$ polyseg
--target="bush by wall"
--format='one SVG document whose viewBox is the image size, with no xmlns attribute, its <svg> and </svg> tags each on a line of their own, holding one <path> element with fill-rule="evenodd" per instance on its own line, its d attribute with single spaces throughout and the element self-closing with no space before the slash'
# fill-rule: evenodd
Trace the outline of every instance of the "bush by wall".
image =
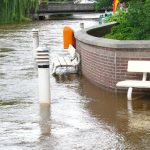
<svg viewBox="0 0 150 150">
<path fill-rule="evenodd" d="M 116 21 L 120 24 L 112 28 L 111 33 L 107 35 L 105 35 L 105 37 L 114 39 L 123 40 L 150 40 L 150 0 L 133 0 L 129 2 L 128 10 L 126 11 L 120 10 L 110 18 L 110 21 Z"/>
<path fill-rule="evenodd" d="M 112 7 L 113 3 L 113 0 L 96 0 L 95 7 L 96 10 L 98 11 L 102 9 L 103 8 L 105 8 Z M 127 2 L 131 0 L 129 0 L 120 0 L 120 2 Z"/>
</svg>

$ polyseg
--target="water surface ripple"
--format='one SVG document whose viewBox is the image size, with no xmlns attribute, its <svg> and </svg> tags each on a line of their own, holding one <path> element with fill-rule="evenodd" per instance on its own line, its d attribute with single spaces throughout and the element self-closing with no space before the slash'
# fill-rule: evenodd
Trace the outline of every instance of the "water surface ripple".
<svg viewBox="0 0 150 150">
<path fill-rule="evenodd" d="M 51 57 L 56 54 L 62 54 L 67 53 L 63 49 L 63 41 L 62 37 L 63 31 L 63 27 L 67 25 L 71 26 L 75 31 L 80 29 L 79 23 L 84 22 L 86 27 L 96 24 L 98 22 L 94 20 L 81 19 L 83 20 L 70 20 L 44 21 L 18 25 L 11 25 L 3 27 L 0 27 L 0 149 L 15 150 L 25 150 L 30 149 L 49 150 L 102 150 L 111 149 L 115 150 L 122 149 L 148 150 L 150 146 L 150 96 L 139 99 L 132 102 L 127 102 L 125 94 L 117 94 L 103 90 L 92 85 L 83 77 L 76 75 L 63 75 L 55 78 L 51 76 L 51 105 L 50 110 L 45 106 L 39 106 L 38 99 L 38 90 L 37 69 L 32 56 L 32 36 L 31 32 L 32 28 L 38 28 L 40 31 L 40 44 L 49 47 Z"/>
</svg>

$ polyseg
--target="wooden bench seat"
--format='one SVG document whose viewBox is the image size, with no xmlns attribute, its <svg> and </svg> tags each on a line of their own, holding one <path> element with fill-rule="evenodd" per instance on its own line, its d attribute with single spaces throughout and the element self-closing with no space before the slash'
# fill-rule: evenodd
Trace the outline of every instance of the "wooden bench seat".
<svg viewBox="0 0 150 150">
<path fill-rule="evenodd" d="M 78 69 L 78 66 L 80 62 L 80 57 L 78 53 L 77 53 L 75 48 L 71 45 L 69 45 L 68 51 L 68 55 L 64 56 L 55 56 L 57 57 L 53 58 L 52 63 L 52 74 L 56 74 L 57 67 L 58 68 L 65 68 L 63 67 L 67 68 L 70 67 L 74 67 L 77 73 Z"/>
<path fill-rule="evenodd" d="M 128 100 L 132 100 L 132 92 L 133 88 L 150 88 L 150 81 L 147 80 L 147 73 L 150 73 L 150 61 L 136 61 L 130 60 L 132 61 L 128 61 L 128 67 L 127 71 L 130 72 L 143 73 L 143 75 L 142 80 L 127 80 L 121 81 L 116 84 L 117 87 L 123 87 L 128 88 L 127 97 Z"/>
</svg>

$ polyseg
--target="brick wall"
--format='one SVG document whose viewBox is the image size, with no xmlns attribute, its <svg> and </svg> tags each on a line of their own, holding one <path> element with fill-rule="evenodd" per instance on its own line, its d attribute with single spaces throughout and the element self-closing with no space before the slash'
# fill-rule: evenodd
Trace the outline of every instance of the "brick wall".
<svg viewBox="0 0 150 150">
<path fill-rule="evenodd" d="M 114 52 L 110 50 L 106 51 L 105 52 L 105 48 L 88 45 L 85 44 L 78 41 L 77 40 L 77 45 L 76 45 L 78 50 L 80 50 L 81 55 L 82 67 L 81 65 L 82 70 L 82 74 L 97 85 L 99 86 L 100 85 L 108 87 L 113 88 L 114 84 L 115 76 L 115 68 L 114 61 L 115 53 L 112 53 Z"/>
<path fill-rule="evenodd" d="M 114 90 L 116 90 L 116 83 L 121 80 L 137 78 L 142 78 L 142 74 L 132 73 L 128 73 L 127 70 L 127 66 L 128 60 L 150 60 L 150 48 L 121 48 L 117 48 L 98 46 L 93 44 L 89 44 L 90 42 L 88 44 L 87 40 L 82 42 L 82 40 L 77 38 L 76 39 L 76 48 L 79 53 L 80 53 L 81 57 L 81 70 L 83 75 L 90 81 L 96 85 L 102 87 L 108 88 Z"/>
</svg>

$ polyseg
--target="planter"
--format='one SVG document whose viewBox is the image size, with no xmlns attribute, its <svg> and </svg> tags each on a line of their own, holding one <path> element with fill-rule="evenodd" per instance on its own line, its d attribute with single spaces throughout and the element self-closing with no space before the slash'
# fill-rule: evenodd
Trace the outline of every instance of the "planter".
<svg viewBox="0 0 150 150">
<path fill-rule="evenodd" d="M 137 75 L 140 79 L 141 75 L 142 74 L 127 73 L 127 66 L 128 60 L 150 60 L 150 40 L 116 40 L 108 39 L 100 37 L 110 31 L 110 30 L 116 23 L 112 22 L 114 23 L 109 23 L 104 25 L 98 26 L 94 26 L 94 27 L 79 31 L 75 33 L 76 43 L 76 48 L 79 53 L 80 53 L 81 57 L 81 70 L 83 75 L 90 81 L 96 85 L 100 87 L 110 88 L 108 89 L 116 90 L 116 83 L 121 80 L 137 78 Z"/>
</svg>

